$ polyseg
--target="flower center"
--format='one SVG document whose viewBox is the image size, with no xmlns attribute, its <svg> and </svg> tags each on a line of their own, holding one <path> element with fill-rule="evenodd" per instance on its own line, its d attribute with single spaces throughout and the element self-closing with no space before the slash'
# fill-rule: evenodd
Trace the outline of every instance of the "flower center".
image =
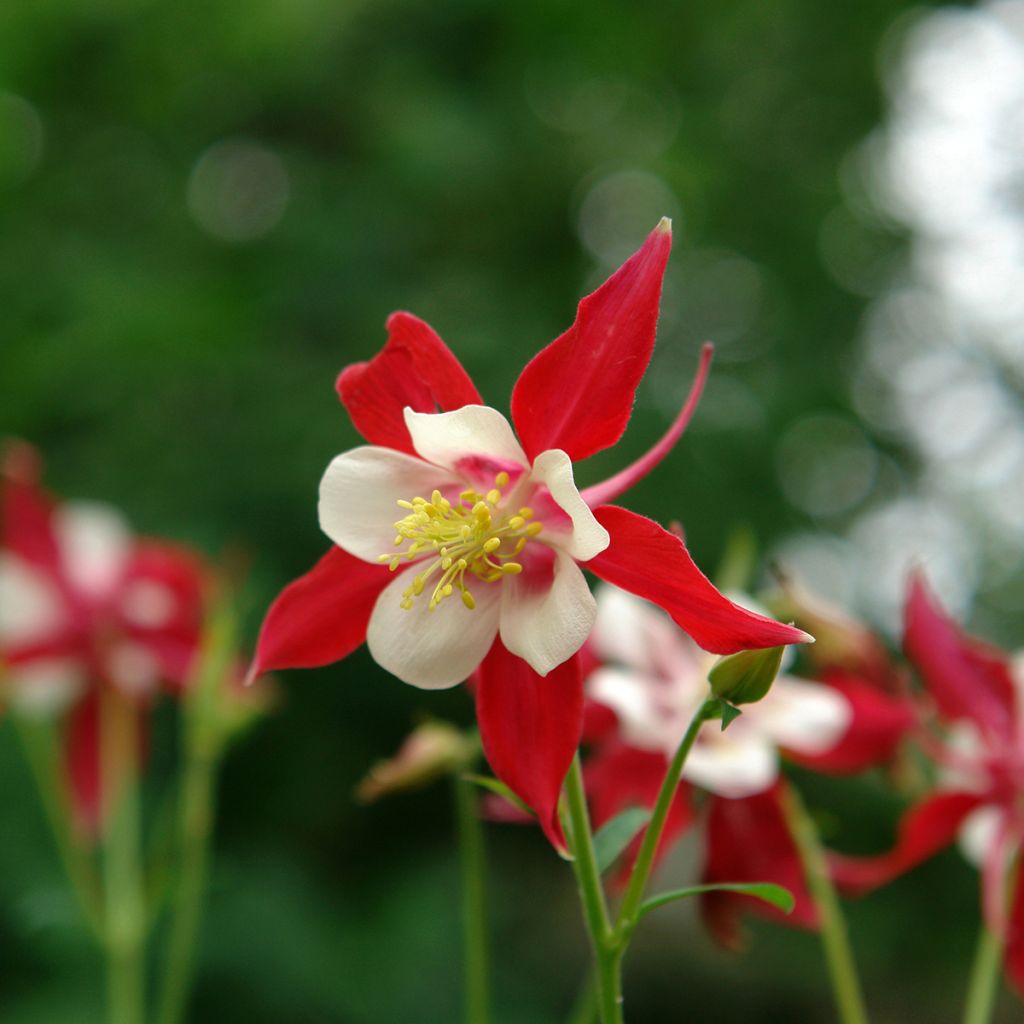
<svg viewBox="0 0 1024 1024">
<path fill-rule="evenodd" d="M 455 504 L 435 489 L 429 500 L 419 497 L 397 503 L 408 513 L 394 524 L 397 532 L 394 543 L 396 550 L 380 555 L 378 559 L 395 571 L 403 559 L 411 560 L 430 552 L 436 555 L 404 591 L 401 607 L 411 609 L 415 598 L 421 595 L 432 580 L 437 577 L 429 601 L 429 609 L 433 611 L 443 599 L 459 591 L 463 604 L 469 609 L 475 608 L 475 601 L 467 585 L 467 573 L 483 582 L 491 583 L 522 571 L 522 564 L 515 560 L 531 537 L 536 537 L 543 528 L 540 522 L 530 522 L 534 514 L 530 507 L 521 507 L 515 515 L 507 515 L 501 507 L 503 492 L 510 482 L 508 474 L 500 471 L 495 478 L 494 487 L 483 494 L 471 489 L 461 492 Z"/>
</svg>

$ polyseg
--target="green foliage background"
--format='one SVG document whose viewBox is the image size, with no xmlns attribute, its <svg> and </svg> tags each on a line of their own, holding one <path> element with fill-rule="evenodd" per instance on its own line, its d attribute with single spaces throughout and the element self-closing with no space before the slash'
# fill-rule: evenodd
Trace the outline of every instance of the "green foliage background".
<svg viewBox="0 0 1024 1024">
<path fill-rule="evenodd" d="M 23 123 L 8 116 L 0 159 L 0 431 L 29 439 L 47 454 L 50 485 L 67 496 L 101 498 L 123 507 L 141 531 L 176 538 L 250 567 L 245 595 L 251 637 L 267 601 L 325 549 L 314 518 L 317 480 L 329 457 L 357 441 L 331 389 L 339 368 L 378 349 L 387 313 L 405 307 L 428 319 L 456 351 L 491 402 L 502 409 L 523 362 L 571 322 L 576 302 L 610 268 L 594 266 L 576 231 L 584 198 L 596 182 L 619 172 L 652 174 L 677 198 L 678 211 L 640 211 L 627 232 L 637 244 L 662 212 L 676 212 L 676 241 L 658 353 L 623 446 L 583 469 L 585 481 L 624 464 L 663 430 L 673 395 L 683 396 L 705 328 L 728 318 L 730 299 L 693 284 L 697 254 L 737 252 L 761 269 L 763 298 L 719 368 L 756 400 L 761 416 L 733 415 L 730 392 L 712 379 L 705 417 L 658 475 L 635 490 L 633 507 L 664 520 L 681 519 L 699 563 L 713 566 L 734 523 L 751 523 L 762 545 L 808 522 L 783 499 L 773 469 L 774 444 L 783 427 L 807 411 L 847 410 L 846 369 L 864 300 L 839 288 L 818 255 L 821 223 L 841 202 L 838 171 L 845 154 L 882 116 L 876 57 L 886 31 L 910 6 L 900 0 L 835 5 L 806 0 L 620 4 L 295 0 L 92 0 L 18 0 L 0 6 L 0 87 L 32 103 L 44 130 L 38 161 Z M 463 693 L 423 694 L 385 677 L 362 652 L 338 668 L 285 677 L 283 706 L 232 753 L 223 781 L 216 862 L 192 1020 L 266 1023 L 454 1021 L 459 1009 L 457 898 L 449 803 L 443 786 L 366 809 L 354 805 L 350 791 L 370 761 L 394 749 L 418 713 L 471 720 Z M 7 1024 L 100 1020 L 102 973 L 74 920 L 10 730 L 0 727 L 0 1018 Z M 755 926 L 750 952 L 739 959 L 714 949 L 690 914 L 665 911 L 639 938 L 626 973 L 632 1021 L 831 1021 L 822 960 L 812 936 Z M 878 1021 L 947 1020 L 961 995 L 978 914 L 973 875 L 951 853 L 850 913 Z M 569 873 L 532 830 L 489 827 L 500 1024 L 563 1020 L 585 968 L 585 949 Z M 189 175 L 208 146 L 231 138 L 254 140 L 278 154 L 289 176 L 289 204 L 266 236 L 236 244 L 212 238 L 188 213 Z M 871 781 L 845 784 L 839 806 L 829 783 L 808 779 L 810 796 L 837 840 L 865 849 L 882 844 L 898 807 Z M 561 128 L 549 112 L 593 84 L 626 100 L 585 105 Z"/>
</svg>

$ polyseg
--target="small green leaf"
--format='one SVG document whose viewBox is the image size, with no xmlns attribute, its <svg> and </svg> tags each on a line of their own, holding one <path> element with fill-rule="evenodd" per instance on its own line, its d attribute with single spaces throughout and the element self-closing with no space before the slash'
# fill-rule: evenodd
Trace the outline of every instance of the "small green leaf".
<svg viewBox="0 0 1024 1024">
<path fill-rule="evenodd" d="M 599 870 L 603 873 L 611 867 L 622 852 L 647 823 L 650 817 L 650 811 L 645 808 L 634 807 L 627 809 L 605 823 L 594 836 L 595 855 Z"/>
<path fill-rule="evenodd" d="M 730 724 L 738 717 L 742 714 L 741 709 L 725 701 L 721 701 L 721 731 L 725 731 Z"/>
<path fill-rule="evenodd" d="M 708 892 L 725 891 L 755 897 L 773 906 L 787 914 L 792 912 L 795 902 L 793 894 L 787 889 L 773 883 L 724 883 L 693 886 L 667 892 L 653 897 L 642 904 L 640 910 L 640 917 L 671 902 Z"/>
<path fill-rule="evenodd" d="M 463 780 L 477 785 L 492 792 L 505 799 L 517 808 L 527 814 L 534 816 L 535 812 L 507 786 L 499 780 L 492 777 L 468 773 L 461 776 Z"/>
</svg>

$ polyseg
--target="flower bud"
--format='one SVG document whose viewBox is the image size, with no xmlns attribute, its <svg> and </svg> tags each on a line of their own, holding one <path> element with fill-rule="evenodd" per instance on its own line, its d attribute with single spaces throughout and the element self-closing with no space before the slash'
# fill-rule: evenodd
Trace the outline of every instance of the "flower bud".
<svg viewBox="0 0 1024 1024">
<path fill-rule="evenodd" d="M 475 742 L 453 726 L 439 721 L 428 721 L 418 727 L 410 734 L 394 757 L 376 763 L 356 788 L 356 798 L 363 802 L 372 802 L 386 795 L 420 787 L 463 768 L 471 758 L 476 748 Z"/>
<path fill-rule="evenodd" d="M 713 695 L 733 705 L 754 703 L 762 699 L 768 692 L 779 670 L 785 646 L 765 649 L 742 651 L 721 659 L 712 669 L 708 676 Z"/>
</svg>

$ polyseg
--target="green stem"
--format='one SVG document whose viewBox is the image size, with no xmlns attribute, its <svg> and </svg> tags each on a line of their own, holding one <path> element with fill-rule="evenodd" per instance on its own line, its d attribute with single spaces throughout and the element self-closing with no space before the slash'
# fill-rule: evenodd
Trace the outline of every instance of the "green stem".
<svg viewBox="0 0 1024 1024">
<path fill-rule="evenodd" d="M 621 960 L 624 947 L 617 939 L 612 929 L 594 847 L 592 830 L 586 803 L 580 761 L 577 753 L 569 770 L 565 785 L 570 825 L 573 863 L 586 923 L 596 959 L 596 980 L 601 1024 L 622 1024 Z"/>
<path fill-rule="evenodd" d="M 1001 972 L 1003 945 L 1002 941 L 983 923 L 980 929 L 976 952 L 971 973 L 964 1016 L 964 1024 L 988 1024 L 991 1018 L 998 992 L 998 984 Z"/>
<path fill-rule="evenodd" d="M 179 1024 L 183 1019 L 191 988 L 196 942 L 200 926 L 210 841 L 214 815 L 214 793 L 217 759 L 209 744 L 190 743 L 187 753 L 179 809 L 178 832 L 179 872 L 173 896 L 173 912 L 156 1019 L 162 1024 Z"/>
<path fill-rule="evenodd" d="M 709 699 L 702 704 L 694 715 L 673 758 L 663 781 L 640 847 L 617 920 L 616 929 L 626 942 L 637 923 L 646 885 L 650 875 L 662 834 L 678 785 L 686 759 L 695 742 L 702 725 L 717 712 L 721 704 L 715 699 Z"/>
<path fill-rule="evenodd" d="M 597 1017 L 598 1009 L 597 1001 L 598 997 L 596 977 L 592 974 L 588 974 L 580 990 L 567 1018 L 567 1024 L 594 1024 Z"/>
<path fill-rule="evenodd" d="M 59 854 L 62 864 L 83 917 L 97 940 L 102 941 L 103 925 L 99 881 L 87 851 L 71 831 L 71 802 L 60 771 L 60 760 L 52 723 L 48 721 L 33 721 L 16 714 L 11 716 L 17 732 Z"/>
<path fill-rule="evenodd" d="M 837 1011 L 842 1024 L 867 1024 L 868 1020 L 845 920 L 837 894 L 830 877 L 825 855 L 816 828 L 794 786 L 783 784 L 782 803 L 788 826 L 798 851 L 808 886 L 820 918 L 822 940 Z"/>
<path fill-rule="evenodd" d="M 484 834 L 478 809 L 474 784 L 456 775 L 454 779 L 456 811 L 459 842 L 462 888 L 462 913 L 464 969 L 464 1012 L 466 1024 L 486 1024 L 489 1020 L 489 978 L 488 935 L 486 917 Z"/>
<path fill-rule="evenodd" d="M 141 864 L 140 835 L 138 709 L 126 698 L 108 686 L 101 694 L 101 749 L 105 919 L 110 1024 L 144 1024 L 144 966 L 145 899 Z"/>
</svg>

